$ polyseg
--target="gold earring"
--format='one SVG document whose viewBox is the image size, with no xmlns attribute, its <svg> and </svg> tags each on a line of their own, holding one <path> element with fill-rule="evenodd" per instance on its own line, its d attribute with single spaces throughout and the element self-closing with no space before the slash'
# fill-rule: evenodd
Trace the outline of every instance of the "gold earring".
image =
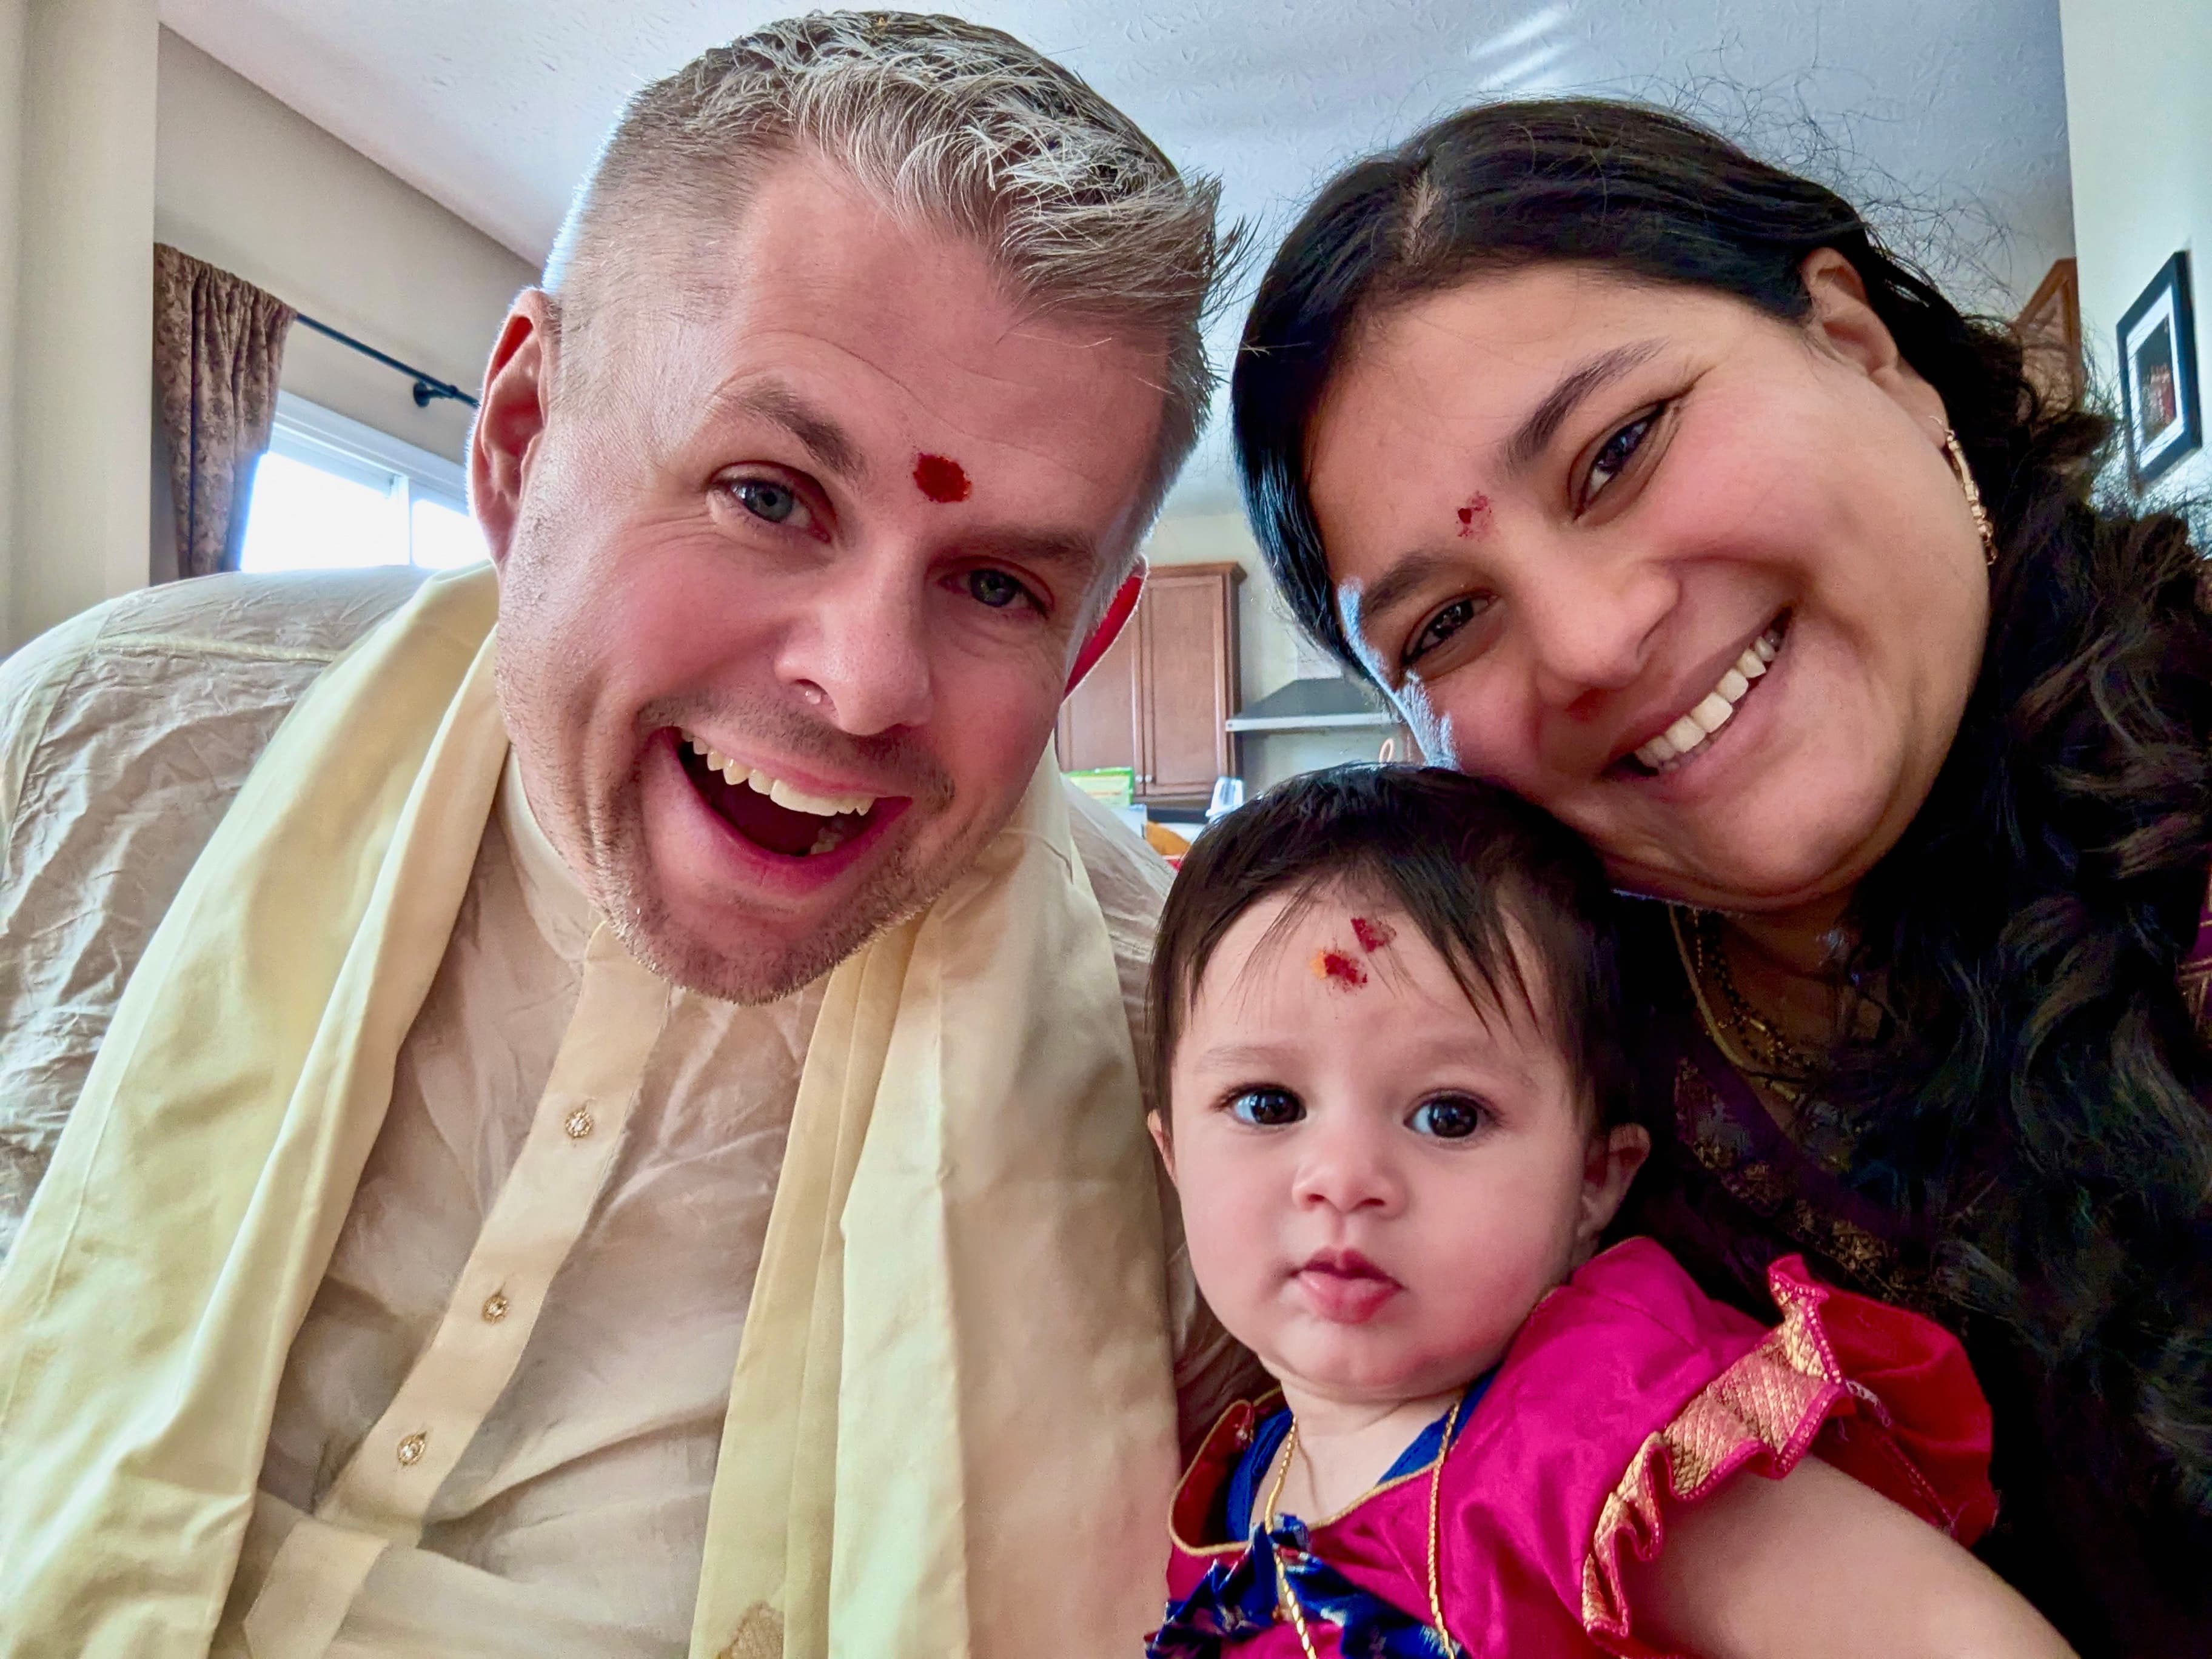
<svg viewBox="0 0 2212 1659">
<path fill-rule="evenodd" d="M 1961 486 L 1982 544 L 1986 567 L 1993 568 L 1996 559 L 1996 548 L 1992 524 L 1964 453 L 1954 430 L 1946 426 L 1942 445 L 1943 453 Z"/>
</svg>

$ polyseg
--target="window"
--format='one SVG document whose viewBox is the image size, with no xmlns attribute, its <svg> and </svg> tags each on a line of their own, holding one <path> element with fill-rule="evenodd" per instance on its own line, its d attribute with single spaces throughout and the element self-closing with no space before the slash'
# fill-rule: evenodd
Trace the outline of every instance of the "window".
<svg viewBox="0 0 2212 1659">
<path fill-rule="evenodd" d="M 259 572 L 402 565 L 443 570 L 487 557 L 481 534 L 466 512 L 462 470 L 452 461 L 281 391 L 270 447 L 256 465 L 240 568 Z"/>
</svg>

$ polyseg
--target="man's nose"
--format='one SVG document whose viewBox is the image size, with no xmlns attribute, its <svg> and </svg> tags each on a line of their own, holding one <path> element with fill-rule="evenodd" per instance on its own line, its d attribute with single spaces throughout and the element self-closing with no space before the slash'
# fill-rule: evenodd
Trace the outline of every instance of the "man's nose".
<svg viewBox="0 0 2212 1659">
<path fill-rule="evenodd" d="M 866 736 L 927 723 L 933 706 L 933 672 L 927 636 L 927 594 L 924 582 L 896 560 L 854 559 L 826 572 L 797 625 L 788 633 L 777 665 L 780 679 L 796 688 L 821 716 L 849 735 Z"/>
<path fill-rule="evenodd" d="M 1524 585 L 1516 609 L 1538 698 L 1547 706 L 1571 712 L 1579 702 L 1628 687 L 1643 672 L 1662 622 L 1680 596 L 1677 580 L 1662 564 L 1632 556 L 1601 560 L 1579 550 L 1547 561 Z"/>
<path fill-rule="evenodd" d="M 1389 1155 L 1385 1133 L 1371 1123 L 1346 1120 L 1348 1114 L 1334 1123 L 1324 1123 L 1308 1139 L 1294 1186 L 1294 1200 L 1302 1207 L 1325 1207 L 1347 1214 L 1359 1210 L 1393 1213 L 1403 1200 L 1402 1184 Z"/>
</svg>

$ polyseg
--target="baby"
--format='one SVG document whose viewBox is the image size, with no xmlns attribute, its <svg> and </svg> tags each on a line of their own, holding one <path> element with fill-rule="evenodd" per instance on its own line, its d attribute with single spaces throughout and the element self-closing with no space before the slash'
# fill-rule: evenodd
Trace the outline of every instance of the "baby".
<svg viewBox="0 0 2212 1659">
<path fill-rule="evenodd" d="M 1703 1655 L 2056 1655 L 2068 1650 L 2030 1607 L 1964 1548 L 1992 1522 L 1988 1409 L 1956 1341 L 1921 1317 L 1817 1284 L 1793 1256 L 1769 1270 L 1781 1324 L 1772 1330 L 1702 1294 L 1662 1247 L 1642 1238 L 1596 1249 L 1651 1142 L 1627 1113 L 1635 1095 L 1603 874 L 1578 840 L 1537 811 L 1490 787 L 1443 771 L 1354 766 L 1295 780 L 1208 829 L 1187 858 L 1164 914 L 1152 975 L 1153 1134 L 1180 1194 L 1193 1270 L 1211 1307 L 1280 1385 L 1218 1421 L 1176 1491 L 1168 1610 L 1151 1656 Z"/>
</svg>

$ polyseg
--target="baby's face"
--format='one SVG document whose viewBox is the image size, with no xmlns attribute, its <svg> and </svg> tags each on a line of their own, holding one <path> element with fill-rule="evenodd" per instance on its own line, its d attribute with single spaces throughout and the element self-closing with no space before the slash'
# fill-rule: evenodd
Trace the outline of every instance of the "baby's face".
<svg viewBox="0 0 2212 1659">
<path fill-rule="evenodd" d="M 1494 1364 L 1538 1299 L 1565 1277 L 1609 1218 L 1637 1159 L 1610 1157 L 1569 1058 L 1550 1036 L 1549 996 L 1523 958 L 1536 1006 L 1474 1007 L 1444 962 L 1408 920 L 1326 893 L 1276 933 L 1286 901 L 1271 897 L 1249 910 L 1228 933 L 1205 972 L 1171 1068 L 1172 1135 L 1163 1147 L 1179 1189 L 1194 1273 L 1215 1313 L 1278 1378 L 1313 1395 L 1345 1401 L 1396 1401 L 1454 1390 Z"/>
</svg>

